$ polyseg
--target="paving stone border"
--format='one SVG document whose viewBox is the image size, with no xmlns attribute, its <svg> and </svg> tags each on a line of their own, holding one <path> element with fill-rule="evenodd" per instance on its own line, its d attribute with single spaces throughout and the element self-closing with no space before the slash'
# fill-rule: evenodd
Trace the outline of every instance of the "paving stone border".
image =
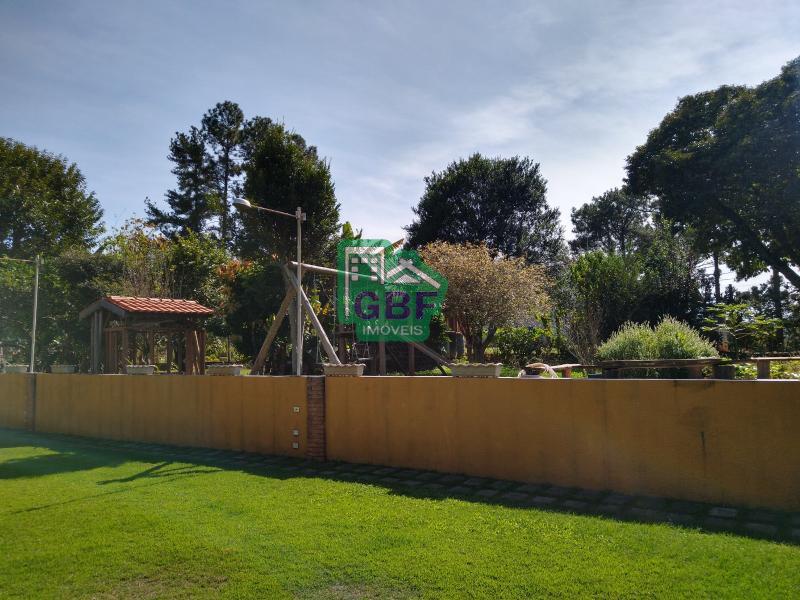
<svg viewBox="0 0 800 600">
<path fill-rule="evenodd" d="M 250 473 L 276 477 L 323 477 L 333 480 L 383 486 L 402 494 L 418 497 L 444 499 L 450 498 L 496 504 L 517 508 L 531 508 L 596 516 L 645 523 L 661 523 L 684 527 L 800 544 L 800 513 L 719 505 L 649 496 L 636 496 L 614 492 L 583 489 L 540 483 L 528 483 L 367 464 L 355 464 L 224 450 L 97 439 L 61 434 L 48 434 L 0 428 L 0 432 L 6 432 L 18 438 L 29 439 L 33 445 L 47 440 L 51 443 L 114 452 L 120 452 L 152 460 L 167 460 L 238 469 Z"/>
</svg>

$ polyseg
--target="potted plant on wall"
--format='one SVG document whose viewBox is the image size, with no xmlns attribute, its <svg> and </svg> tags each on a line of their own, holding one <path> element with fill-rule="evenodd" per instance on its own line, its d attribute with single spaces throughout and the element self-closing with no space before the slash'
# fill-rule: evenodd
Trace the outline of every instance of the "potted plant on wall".
<svg viewBox="0 0 800 600">
<path fill-rule="evenodd" d="M 155 365 L 135 364 L 126 365 L 126 374 L 133 375 L 153 375 L 155 371 L 156 367 Z"/>
<path fill-rule="evenodd" d="M 240 376 L 244 365 L 240 364 L 212 364 L 206 366 L 205 373 L 208 375 L 220 376 L 224 375 L 231 376 Z"/>
<path fill-rule="evenodd" d="M 466 377 L 495 378 L 500 377 L 502 369 L 502 363 L 459 363 L 457 362 L 448 364 L 452 377 Z"/>
<path fill-rule="evenodd" d="M 364 371 L 365 365 L 362 363 L 353 363 L 341 364 L 323 363 L 323 372 L 325 376 L 362 376 Z"/>
</svg>

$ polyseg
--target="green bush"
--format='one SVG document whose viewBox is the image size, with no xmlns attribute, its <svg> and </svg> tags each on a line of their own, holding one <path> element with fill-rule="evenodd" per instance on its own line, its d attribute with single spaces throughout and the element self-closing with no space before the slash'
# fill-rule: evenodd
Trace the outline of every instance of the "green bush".
<svg viewBox="0 0 800 600">
<path fill-rule="evenodd" d="M 604 343 L 599 347 L 597 355 L 600 360 L 626 360 L 681 359 L 712 357 L 717 357 L 718 353 L 711 343 L 690 326 L 671 317 L 664 317 L 654 329 L 645 324 L 626 323 Z"/>
<path fill-rule="evenodd" d="M 613 334 L 598 349 L 597 354 L 598 360 L 622 360 L 653 359 L 655 352 L 655 336 L 653 330 L 645 324 L 629 323 L 624 324 L 618 331 Z"/>
<path fill-rule="evenodd" d="M 555 346 L 555 342 L 552 335 L 548 329 L 536 327 L 510 327 L 498 329 L 495 339 L 497 349 L 497 356 L 503 364 L 519 367 L 532 362 L 549 362 L 558 357 L 559 352 Z"/>
<path fill-rule="evenodd" d="M 718 353 L 714 346 L 696 330 L 687 324 L 670 317 L 665 317 L 654 329 L 654 349 L 655 357 L 661 359 L 685 359 L 709 357 L 717 357 Z"/>
</svg>

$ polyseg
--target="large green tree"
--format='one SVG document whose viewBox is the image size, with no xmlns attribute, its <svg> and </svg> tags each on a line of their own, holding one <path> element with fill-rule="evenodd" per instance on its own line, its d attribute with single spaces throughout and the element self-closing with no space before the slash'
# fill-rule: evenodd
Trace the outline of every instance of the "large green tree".
<svg viewBox="0 0 800 600">
<path fill-rule="evenodd" d="M 629 193 L 626 189 L 615 188 L 604 193 L 578 208 L 573 208 L 571 214 L 573 226 L 574 239 L 570 241 L 570 246 L 574 252 L 582 252 L 599 249 L 609 253 L 618 253 L 626 254 L 635 247 L 647 221 L 649 206 L 646 198 Z"/>
<path fill-rule="evenodd" d="M 202 120 L 202 131 L 206 142 L 210 168 L 218 202 L 220 237 L 226 245 L 232 240 L 230 205 L 236 188 L 236 178 L 240 172 L 240 165 L 237 159 L 238 149 L 241 142 L 244 115 L 239 105 L 229 100 L 217 104 L 205 114 Z"/>
<path fill-rule="evenodd" d="M 229 246 L 232 239 L 232 227 L 231 202 L 239 189 L 239 177 L 241 170 L 239 159 L 243 137 L 244 115 L 239 106 L 232 101 L 224 101 L 209 109 L 202 118 L 200 128 L 192 126 L 187 133 L 177 132 L 171 141 L 168 159 L 174 164 L 172 172 L 177 177 L 177 187 L 166 194 L 167 209 L 162 209 L 148 199 L 146 203 L 149 222 L 171 236 L 184 236 L 190 231 L 201 233 L 212 230 L 214 223 L 224 246 Z"/>
<path fill-rule="evenodd" d="M 692 226 L 697 233 L 696 240 L 713 250 L 726 249 L 724 260 L 742 277 L 750 277 L 772 267 L 796 287 L 800 287 L 800 61 L 799 57 L 787 64 L 778 76 L 756 87 L 728 86 L 682 98 L 676 107 L 648 137 L 647 141 L 627 159 L 627 182 L 634 193 L 656 196 L 661 213 L 681 224 Z"/>
<path fill-rule="evenodd" d="M 256 204 L 293 214 L 298 206 L 308 215 L 302 226 L 302 249 L 304 260 L 328 263 L 333 259 L 339 228 L 339 208 L 328 162 L 318 156 L 316 148 L 308 145 L 300 135 L 286 130 L 284 125 L 262 118 L 256 118 L 246 124 L 243 170 L 245 178 L 243 188 L 244 196 Z M 242 226 L 237 233 L 237 247 L 243 257 L 268 262 L 283 262 L 294 257 L 296 249 L 296 222 L 288 218 L 251 211 L 240 213 Z"/>
<path fill-rule="evenodd" d="M 696 324 L 700 324 L 705 303 L 703 292 L 706 277 L 698 267 L 700 259 L 689 236 L 668 222 L 657 220 L 642 233 L 644 241 L 639 248 L 624 254 L 593 250 L 580 255 L 562 273 L 554 292 L 570 349 L 581 361 L 591 361 L 596 347 L 628 320 L 655 324 L 666 315 Z"/>
<path fill-rule="evenodd" d="M 168 158 L 173 164 L 172 173 L 177 177 L 177 188 L 167 191 L 165 199 L 168 206 L 167 210 L 162 209 L 149 199 L 146 200 L 146 211 L 150 223 L 158 227 L 166 234 L 172 236 L 184 235 L 191 231 L 200 233 L 207 229 L 209 220 L 216 214 L 216 203 L 212 188 L 212 177 L 213 169 L 208 162 L 205 146 L 203 132 L 195 127 L 191 127 L 188 133 L 177 132 L 170 143 L 170 153 Z"/>
<path fill-rule="evenodd" d="M 563 249 L 563 236 L 558 209 L 548 206 L 546 199 L 546 182 L 540 172 L 539 164 L 526 157 L 490 158 L 475 154 L 470 157 L 453 162 L 444 171 L 425 177 L 426 189 L 414 212 L 416 218 L 406 229 L 408 233 L 408 244 L 412 247 L 420 247 L 437 240 L 457 244 L 463 243 L 484 244 L 506 256 L 525 258 L 529 262 L 551 266 L 555 264 Z"/>
<path fill-rule="evenodd" d="M 35 255 L 56 256 L 69 249 L 86 249 L 93 246 L 102 231 L 102 211 L 93 192 L 88 191 L 84 177 L 76 165 L 64 158 L 8 138 L 0 138 L 0 253 L 14 257 L 29 258 Z"/>
</svg>

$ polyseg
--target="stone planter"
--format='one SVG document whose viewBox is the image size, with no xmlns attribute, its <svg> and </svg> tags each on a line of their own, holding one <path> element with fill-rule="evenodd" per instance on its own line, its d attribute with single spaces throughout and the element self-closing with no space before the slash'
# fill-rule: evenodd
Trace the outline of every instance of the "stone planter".
<svg viewBox="0 0 800 600">
<path fill-rule="evenodd" d="M 126 373 L 130 375 L 153 375 L 155 371 L 155 365 L 126 365 Z"/>
<path fill-rule="evenodd" d="M 14 364 L 5 364 L 5 373 L 28 373 L 28 365 Z"/>
<path fill-rule="evenodd" d="M 75 365 L 53 364 L 50 369 L 51 373 L 56 374 L 71 374 L 76 372 Z"/>
<path fill-rule="evenodd" d="M 451 371 L 452 377 L 468 377 L 491 378 L 496 378 L 500 377 L 502 367 L 502 363 L 452 363 L 448 365 Z"/>
<path fill-rule="evenodd" d="M 230 365 L 208 365 L 204 371 L 208 375 L 220 376 L 224 375 L 231 376 L 240 376 L 244 365 L 238 364 L 234 364 Z"/>
<path fill-rule="evenodd" d="M 365 366 L 363 363 L 337 364 L 324 363 L 323 366 L 323 371 L 325 376 L 362 376 L 364 371 Z"/>
</svg>

